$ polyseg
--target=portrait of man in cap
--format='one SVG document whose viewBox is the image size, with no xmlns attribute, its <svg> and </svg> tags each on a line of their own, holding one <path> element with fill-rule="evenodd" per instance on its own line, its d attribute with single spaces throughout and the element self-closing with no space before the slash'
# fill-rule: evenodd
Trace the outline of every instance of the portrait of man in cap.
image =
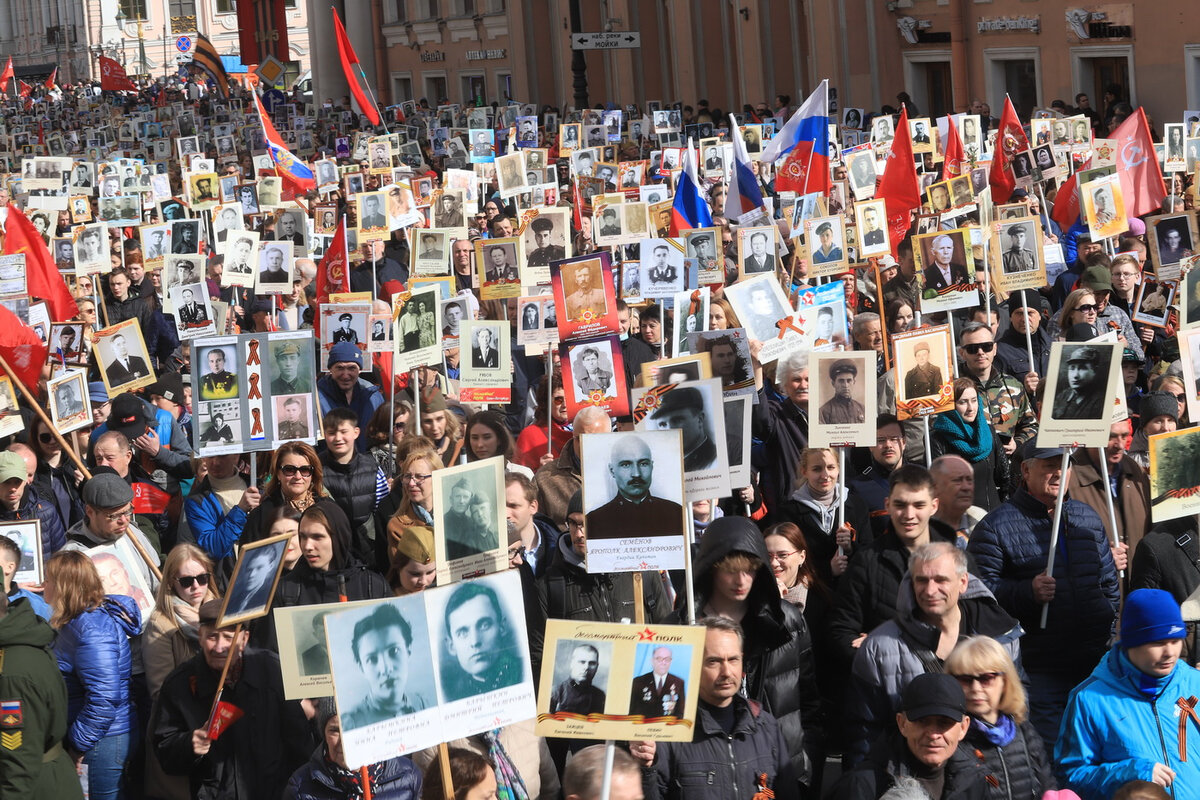
<svg viewBox="0 0 1200 800">
<path fill-rule="evenodd" d="M 352 313 L 343 313 L 338 316 L 338 322 L 339 326 L 332 331 L 331 342 L 334 344 L 345 342 L 357 345 L 359 342 L 359 335 L 352 325 L 354 317 Z"/>
<path fill-rule="evenodd" d="M 272 376 L 270 387 L 272 395 L 287 395 L 307 393 L 313 391 L 309 373 L 300 369 L 301 357 L 301 346 L 296 342 L 289 341 L 274 345 L 271 352 L 273 361 L 271 370 Z"/>
<path fill-rule="evenodd" d="M 224 415 L 219 412 L 212 415 L 209 425 L 202 433 L 200 439 L 201 443 L 231 443 L 233 440 L 233 433 L 231 428 L 225 421 Z"/>
<path fill-rule="evenodd" d="M 913 354 L 917 364 L 906 373 L 904 381 L 905 391 L 905 397 L 910 400 L 916 398 L 935 395 L 939 393 L 944 383 L 941 367 L 930 363 L 931 346 L 927 341 L 918 341 L 914 347 Z"/>
<path fill-rule="evenodd" d="M 704 397 L 699 389 L 692 387 L 677 387 L 666 393 L 650 418 L 660 430 L 679 430 L 682 434 L 685 473 L 714 468 L 718 463 L 718 451 L 711 434 L 711 428 L 705 409 Z"/>
<path fill-rule="evenodd" d="M 844 260 L 844 252 L 840 246 L 839 237 L 835 233 L 833 224 L 827 220 L 819 224 L 814 231 L 820 246 L 811 249 L 811 260 L 814 264 L 837 263 Z"/>
<path fill-rule="evenodd" d="M 1021 273 L 1035 269 L 1037 265 L 1037 260 L 1033 252 L 1026 246 L 1027 236 L 1027 227 L 1023 224 L 1015 224 L 1008 227 L 1006 232 L 1009 244 L 1008 248 L 1003 254 L 1002 259 L 1003 271 L 1007 274 Z"/>
<path fill-rule="evenodd" d="M 532 266 L 547 266 L 551 261 L 560 260 L 566 258 L 566 252 L 564 247 L 553 243 L 552 238 L 554 234 L 555 226 L 554 221 L 547 217 L 539 216 L 530 223 L 530 227 L 533 233 L 533 240 L 536 245 L 535 249 L 528 253 L 527 263 Z"/>
<path fill-rule="evenodd" d="M 1052 411 L 1052 418 L 1062 420 L 1092 420 L 1102 418 L 1108 409 L 1108 394 L 1106 385 L 1111 349 L 1079 344 L 1064 346 L 1057 390 Z"/>
<path fill-rule="evenodd" d="M 588 538 L 617 538 L 643 536 L 683 535 L 683 509 L 680 504 L 653 494 L 655 463 L 654 455 L 645 439 L 635 433 L 623 433 L 613 446 L 609 454 L 607 470 L 616 486 L 616 494 L 607 502 L 586 514 Z"/>
<path fill-rule="evenodd" d="M 853 359 L 838 359 L 829 366 L 829 379 L 834 391 L 833 396 L 820 407 L 818 417 L 821 424 L 860 424 L 864 422 L 866 413 L 864 404 L 855 398 L 859 366 Z"/>
</svg>

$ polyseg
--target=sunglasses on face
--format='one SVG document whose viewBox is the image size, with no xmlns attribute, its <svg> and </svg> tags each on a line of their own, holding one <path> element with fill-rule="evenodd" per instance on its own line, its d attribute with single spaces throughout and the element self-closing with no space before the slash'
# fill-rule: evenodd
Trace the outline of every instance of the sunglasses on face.
<svg viewBox="0 0 1200 800">
<path fill-rule="evenodd" d="M 1077 306 L 1076 310 L 1080 312 L 1087 313 L 1094 312 L 1098 310 L 1098 304 L 1082 304 Z"/>
<path fill-rule="evenodd" d="M 309 465 L 298 466 L 294 465 L 285 465 L 280 468 L 281 474 L 287 477 L 293 477 L 298 473 L 304 477 L 310 477 L 313 473 L 313 467 Z"/>
<path fill-rule="evenodd" d="M 207 587 L 209 583 L 209 578 L 208 574 L 204 574 L 193 576 L 178 576 L 177 581 L 182 588 L 189 589 L 194 585 L 198 585 L 201 587 Z"/>
<path fill-rule="evenodd" d="M 981 342 L 981 343 L 962 344 L 962 349 L 967 353 L 971 355 L 975 355 L 981 352 L 988 353 L 992 352 L 994 348 L 994 342 Z"/>
<path fill-rule="evenodd" d="M 977 675 L 956 675 L 954 676 L 962 686 L 968 687 L 977 682 L 983 687 L 987 687 L 993 684 L 996 680 L 1002 676 L 1002 673 L 993 671 L 984 673 Z"/>
</svg>

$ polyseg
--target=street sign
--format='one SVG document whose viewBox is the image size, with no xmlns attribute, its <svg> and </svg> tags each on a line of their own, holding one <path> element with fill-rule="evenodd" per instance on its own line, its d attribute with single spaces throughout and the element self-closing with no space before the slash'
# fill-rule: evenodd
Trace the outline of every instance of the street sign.
<svg viewBox="0 0 1200 800">
<path fill-rule="evenodd" d="M 572 50 L 593 50 L 626 49 L 640 48 L 640 32 L 618 31 L 613 32 L 573 33 L 571 39 Z"/>
<path fill-rule="evenodd" d="M 181 35 L 176 40 L 176 48 L 182 53 L 188 52 L 192 46 L 192 39 L 186 35 Z"/>
<path fill-rule="evenodd" d="M 281 91 L 277 89 L 272 89 L 263 93 L 262 100 L 264 107 L 268 112 L 273 113 L 276 107 L 287 102 L 287 96 Z"/>
<path fill-rule="evenodd" d="M 175 55 L 175 63 L 181 65 L 189 63 L 193 60 L 196 42 L 196 34 L 190 32 L 178 35 L 175 41 L 175 46 L 178 52 Z"/>
</svg>

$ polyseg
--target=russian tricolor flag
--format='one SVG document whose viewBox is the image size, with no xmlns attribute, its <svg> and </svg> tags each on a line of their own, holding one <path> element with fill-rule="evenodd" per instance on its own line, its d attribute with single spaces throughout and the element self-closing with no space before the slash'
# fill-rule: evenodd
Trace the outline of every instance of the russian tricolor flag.
<svg viewBox="0 0 1200 800">
<path fill-rule="evenodd" d="M 750 160 L 736 120 L 731 113 L 731 138 L 733 143 L 734 157 L 728 194 L 724 210 L 726 218 L 736 220 L 763 206 L 763 199 L 755 176 L 750 165 Z"/>
<path fill-rule="evenodd" d="M 777 191 L 793 191 L 803 194 L 814 192 L 827 193 L 830 187 L 829 162 L 829 145 L 828 81 L 826 78 L 792 116 L 778 133 L 770 140 L 760 156 L 760 161 L 773 162 L 785 155 L 789 156 L 777 173 L 776 186 Z"/>
<path fill-rule="evenodd" d="M 696 155 L 689 136 L 687 149 L 684 159 L 684 165 L 678 177 L 671 218 L 669 237 L 677 237 L 681 232 L 697 228 L 711 227 L 713 223 L 710 207 L 701 195 L 698 188 Z"/>
<path fill-rule="evenodd" d="M 277 173 L 285 183 L 293 187 L 297 193 L 302 194 L 315 189 L 315 176 L 313 170 L 289 151 L 265 111 L 257 94 L 253 94 L 254 99 L 269 151 Z"/>
</svg>

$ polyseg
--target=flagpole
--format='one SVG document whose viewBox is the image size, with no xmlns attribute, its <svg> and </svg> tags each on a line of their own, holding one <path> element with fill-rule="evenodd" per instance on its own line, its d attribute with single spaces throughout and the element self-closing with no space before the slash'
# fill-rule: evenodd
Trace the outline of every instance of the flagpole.
<svg viewBox="0 0 1200 800">
<path fill-rule="evenodd" d="M 368 80 L 361 66 L 361 62 L 357 62 L 356 66 L 362 78 L 364 86 L 376 110 L 376 112 L 379 116 L 383 127 L 386 133 L 390 134 L 387 124 L 385 115 L 380 109 L 376 98 L 371 88 Z"/>
</svg>

